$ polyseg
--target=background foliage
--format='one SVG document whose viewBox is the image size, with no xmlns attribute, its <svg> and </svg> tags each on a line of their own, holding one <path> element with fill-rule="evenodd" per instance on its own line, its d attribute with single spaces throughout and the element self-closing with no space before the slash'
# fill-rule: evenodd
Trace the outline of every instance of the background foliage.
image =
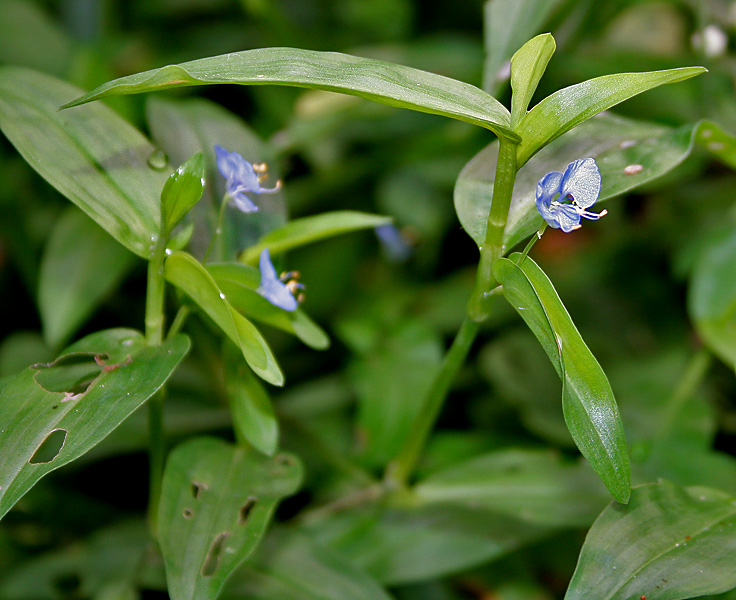
<svg viewBox="0 0 736 600">
<path fill-rule="evenodd" d="M 417 473 L 416 497 L 377 509 L 370 492 L 407 433 L 450 339 L 463 320 L 474 282 L 477 247 L 462 204 L 488 173 L 473 158 L 495 137 L 469 124 L 323 92 L 266 86 L 209 86 L 155 94 L 115 97 L 103 101 L 165 151 L 174 168 L 202 146 L 241 147 L 268 161 L 272 174 L 284 181 L 283 192 L 255 216 L 230 211 L 220 258 L 226 258 L 289 219 L 346 209 L 391 216 L 404 237 L 404 248 L 383 245 L 370 229 L 332 237 L 290 251 L 284 264 L 299 271 L 308 291 L 304 309 L 315 322 L 273 323 L 263 330 L 287 380 L 284 389 L 267 387 L 280 427 L 277 435 L 252 414 L 228 409 L 228 397 L 259 392 L 227 389 L 226 374 L 239 368 L 205 317 L 191 317 L 186 326 L 193 347 L 170 381 L 165 416 L 169 448 L 194 435 L 247 440 L 268 454 L 286 452 L 262 463 L 275 478 L 264 513 L 297 489 L 298 468 L 278 459 L 298 455 L 304 470 L 301 488 L 277 506 L 274 524 L 256 552 L 226 585 L 222 598 L 554 599 L 564 597 L 589 527 L 604 531 L 614 510 L 604 487 L 578 455 L 561 415 L 559 381 L 543 350 L 511 308 L 499 298 L 454 386 Z M 736 494 L 736 381 L 736 243 L 734 111 L 736 4 L 724 0 L 492 2 L 384 0 L 58 0 L 0 0 L 0 61 L 56 76 L 87 90 L 115 77 L 206 56 L 269 46 L 339 51 L 408 65 L 481 86 L 509 106 L 510 90 L 502 68 L 513 52 L 536 33 L 552 31 L 558 46 L 531 104 L 560 88 L 610 73 L 705 65 L 709 74 L 640 95 L 586 125 L 614 142 L 604 153 L 636 135 L 659 171 L 632 193 L 615 162 L 603 183 L 608 217 L 570 236 L 549 229 L 530 254 L 550 277 L 582 335 L 608 375 L 622 414 L 639 502 L 701 510 L 695 486 L 708 487 L 702 501 L 725 507 Z M 83 457 L 42 479 L 0 523 L 0 597 L 4 599 L 165 599 L 163 561 L 148 545 L 144 516 L 148 492 L 146 412 L 133 410 L 146 398 L 117 409 L 122 424 Z M 0 279 L 3 307 L 0 376 L 9 376 L 34 363 L 49 363 L 69 342 L 104 328 L 143 328 L 146 272 L 135 231 L 125 250 L 35 173 L 4 137 L 0 142 Z M 615 589 L 621 579 L 595 561 L 595 540 L 589 541 L 588 574 L 605 598 L 674 598 L 652 587 Z M 735 563 L 732 509 L 705 544 L 726 551 L 703 565 L 712 580 L 728 582 Z M 207 213 L 225 189 L 207 156 L 206 196 L 196 208 L 192 248 L 200 257 L 207 243 Z M 556 152 L 574 158 L 591 153 L 583 127 L 562 138 Z M 629 542 L 679 543 L 680 530 L 648 531 L 634 527 Z M 706 45 L 709 27 L 718 27 L 727 45 L 718 52 Z M 655 561 L 648 576 L 653 582 L 670 577 Z M 694 585 L 680 589 L 678 598 L 710 593 Z M 187 465 L 186 451 L 198 455 L 188 444 L 173 454 Z M 150 171 L 162 186 L 169 173 Z M 527 175 L 531 185 L 550 168 Z"/>
</svg>

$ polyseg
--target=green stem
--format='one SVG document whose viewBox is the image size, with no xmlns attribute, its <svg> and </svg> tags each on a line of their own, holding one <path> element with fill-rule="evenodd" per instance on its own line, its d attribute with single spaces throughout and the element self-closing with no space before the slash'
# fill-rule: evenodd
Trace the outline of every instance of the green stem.
<svg viewBox="0 0 736 600">
<path fill-rule="evenodd" d="M 504 255 L 506 251 L 503 241 L 503 236 L 507 221 L 517 171 L 516 150 L 518 145 L 503 138 L 499 138 L 499 153 L 496 170 L 491 208 L 489 216 L 484 244 L 480 249 L 480 260 L 477 273 L 476 284 L 468 305 L 468 313 L 474 321 L 481 322 L 487 318 L 490 311 L 488 294 L 497 284 L 492 273 L 492 266 L 496 259 Z"/>
<path fill-rule="evenodd" d="M 210 254 L 221 235 L 225 210 L 230 196 L 225 195 L 221 203 L 216 223 L 216 227 L 202 260 L 202 264 L 206 264 Z"/>
<path fill-rule="evenodd" d="M 165 289 L 164 262 L 166 254 L 166 236 L 161 236 L 155 243 L 149 262 L 148 270 L 146 310 L 145 318 L 146 340 L 148 345 L 157 346 L 163 344 L 164 334 L 164 295 Z M 164 462 L 164 453 L 163 416 L 165 392 L 163 387 L 148 401 L 149 427 L 149 455 L 150 459 L 149 488 L 149 525 L 155 536 L 156 530 L 156 520 L 161 490 Z"/>
<path fill-rule="evenodd" d="M 435 377 L 432 386 L 418 417 L 397 456 L 387 467 L 385 478 L 385 483 L 388 488 L 393 489 L 402 488 L 407 482 L 421 455 L 422 451 L 439 415 L 452 382 L 463 364 L 476 337 L 479 327 L 478 323 L 466 317 L 457 334 L 450 349 L 446 355 L 440 370 Z"/>
<path fill-rule="evenodd" d="M 542 226 L 530 239 L 523 251 L 521 255 L 516 262 L 520 265 L 524 261 L 527 256 L 529 252 L 538 240 L 540 240 L 543 234 L 547 227 L 546 221 Z"/>
</svg>

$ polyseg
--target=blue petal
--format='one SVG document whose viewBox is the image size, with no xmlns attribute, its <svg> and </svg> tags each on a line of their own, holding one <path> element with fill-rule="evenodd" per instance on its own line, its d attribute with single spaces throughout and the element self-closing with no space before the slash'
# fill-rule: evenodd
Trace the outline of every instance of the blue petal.
<svg viewBox="0 0 736 600">
<path fill-rule="evenodd" d="M 559 172 L 551 172 L 547 174 L 538 182 L 536 190 L 536 202 L 537 208 L 544 220 L 551 226 L 556 228 L 559 226 L 556 220 L 555 214 L 551 209 L 551 204 L 555 197 L 560 191 L 560 186 L 563 175 Z"/>
<path fill-rule="evenodd" d="M 237 193 L 231 195 L 236 206 L 239 210 L 245 213 L 257 212 L 259 209 L 246 195 L 239 192 L 235 192 Z"/>
<path fill-rule="evenodd" d="M 594 158 L 577 159 L 569 164 L 564 174 L 561 184 L 561 193 L 563 197 L 569 194 L 580 208 L 586 209 L 593 205 L 597 200 L 599 196 L 601 187 L 601 176 Z"/>
<path fill-rule="evenodd" d="M 580 213 L 573 205 L 556 203 L 551 209 L 554 214 L 557 225 L 563 232 L 568 233 L 580 227 L 581 217 Z"/>
<path fill-rule="evenodd" d="M 278 307 L 288 311 L 294 311 L 298 306 L 298 302 L 283 282 L 279 278 L 271 262 L 268 249 L 264 249 L 260 255 L 259 264 L 261 275 L 261 281 L 257 292 L 273 304 Z"/>
</svg>

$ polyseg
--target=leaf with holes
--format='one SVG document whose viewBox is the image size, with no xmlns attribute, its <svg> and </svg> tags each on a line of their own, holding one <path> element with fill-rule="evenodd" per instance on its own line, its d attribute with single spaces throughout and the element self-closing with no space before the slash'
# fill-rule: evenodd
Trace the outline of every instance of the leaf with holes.
<svg viewBox="0 0 736 600">
<path fill-rule="evenodd" d="M 566 423 L 577 446 L 601 478 L 615 499 L 624 503 L 628 501 L 630 490 L 630 469 L 623 426 L 611 387 L 601 367 L 584 342 L 548 278 L 532 259 L 528 257 L 519 264 L 503 257 L 493 264 L 493 274 L 503 286 L 504 296 L 518 312 L 542 345 L 563 383 L 562 406 Z M 518 260 L 520 256 L 517 252 L 512 258 Z"/>
<path fill-rule="evenodd" d="M 454 118 L 487 128 L 498 135 L 518 140 L 518 136 L 509 129 L 509 112 L 494 97 L 471 85 L 436 74 L 396 64 L 333 52 L 321 52 L 290 48 L 261 48 L 206 58 L 160 68 L 120 78 L 104 84 L 65 106 L 70 107 L 113 95 L 142 93 L 175 87 L 228 83 L 246 85 L 283 85 L 325 90 L 357 96 L 388 105 Z"/>
<path fill-rule="evenodd" d="M 720 593 L 736 587 L 736 571 L 733 566 L 736 555 L 736 500 L 723 492 L 707 488 L 682 488 L 663 481 L 633 488 L 630 503 L 626 506 L 611 504 L 602 512 L 589 531 L 582 549 L 577 567 L 566 595 L 565 600 L 629 600 L 633 598 L 651 600 L 676 600 Z"/>
<path fill-rule="evenodd" d="M 585 122 L 543 149 L 519 170 L 517 177 L 504 236 L 504 243 L 509 249 L 540 228 L 542 221 L 535 204 L 536 185 L 541 177 L 551 171 L 563 172 L 569 163 L 576 159 L 587 157 L 596 158 L 602 177 L 602 187 L 597 206 L 603 201 L 619 195 L 662 177 L 690 155 L 698 132 L 711 131 L 705 123 L 675 129 L 663 126 L 605 114 Z M 479 246 L 484 242 L 491 203 L 498 150 L 498 143 L 494 142 L 482 150 L 466 164 L 456 183 L 454 193 L 455 208 L 462 226 Z"/>
<path fill-rule="evenodd" d="M 95 446 L 163 385 L 189 349 L 189 339 L 180 334 L 159 347 L 148 346 L 140 332 L 127 329 L 114 329 L 93 334 L 68 347 L 60 358 L 48 365 L 37 365 L 0 381 L 0 457 L 0 518 L 45 474 L 74 460 Z"/>
<path fill-rule="evenodd" d="M 219 288 L 225 295 L 230 305 L 246 317 L 272 326 L 295 335 L 305 344 L 315 349 L 324 349 L 330 346 L 329 337 L 321 327 L 316 323 L 300 308 L 293 311 L 286 311 L 274 305 L 255 291 L 260 285 L 261 274 L 257 268 L 237 263 L 221 263 L 208 265 L 207 269 Z"/>
<path fill-rule="evenodd" d="M 158 534 L 166 569 L 169 591 L 173 600 L 210 600 L 216 598 L 229 575 L 251 554 L 264 534 L 278 502 L 298 489 L 302 478 L 302 467 L 295 456 L 282 454 L 269 459 L 252 449 L 236 447 L 214 438 L 195 438 L 172 450 L 166 465 L 158 516 Z"/>
<path fill-rule="evenodd" d="M 176 251 L 168 256 L 165 263 L 165 276 L 167 280 L 191 297 L 194 301 L 222 330 L 241 350 L 246 361 L 258 375 L 273 385 L 283 385 L 283 375 L 267 343 L 255 326 L 232 307 L 224 294 L 202 264 L 186 252 Z"/>
<path fill-rule="evenodd" d="M 139 256 L 146 257 L 150 254 L 151 237 L 158 234 L 160 214 L 159 204 L 161 191 L 169 174 L 163 157 L 160 164 L 155 161 L 157 151 L 144 136 L 113 111 L 102 104 L 60 113 L 59 105 L 79 95 L 80 89 L 47 75 L 16 67 L 1 67 L 0 72 L 0 127 L 30 165 L 55 188 L 84 211 L 118 241 Z"/>
</svg>

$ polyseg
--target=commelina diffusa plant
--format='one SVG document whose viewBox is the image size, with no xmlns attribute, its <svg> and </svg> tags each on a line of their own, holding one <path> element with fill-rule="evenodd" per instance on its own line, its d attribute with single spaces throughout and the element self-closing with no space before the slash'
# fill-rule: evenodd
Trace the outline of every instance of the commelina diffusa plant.
<svg viewBox="0 0 736 600">
<path fill-rule="evenodd" d="M 525 43 L 510 60 L 511 110 L 484 91 L 462 82 L 404 66 L 342 54 L 283 48 L 263 48 L 172 65 L 110 81 L 87 93 L 53 77 L 21 67 L 0 69 L 0 124 L 8 139 L 34 169 L 128 250 L 148 261 L 145 330 L 113 329 L 93 333 L 73 343 L 52 362 L 35 365 L 0 382 L 0 516 L 4 516 L 44 475 L 85 455 L 144 404 L 148 406 L 150 453 L 149 552 L 135 553 L 128 571 L 117 570 L 85 598 L 139 598 L 138 589 L 166 588 L 172 600 L 212 600 L 218 597 L 388 599 L 387 587 L 439 578 L 485 563 L 505 549 L 540 539 L 551 530 L 593 521 L 567 591 L 566 599 L 682 598 L 723 592 L 736 587 L 736 503 L 727 493 L 711 488 L 687 488 L 658 479 L 632 488 L 624 426 L 608 379 L 576 328 L 549 278 L 527 253 L 547 226 L 574 236 L 584 220 L 596 220 L 607 213 L 589 210 L 596 204 L 660 177 L 675 165 L 656 154 L 657 138 L 646 128 L 627 130 L 627 140 L 617 138 L 618 121 L 609 115 L 589 119 L 642 92 L 703 74 L 701 66 L 604 76 L 558 90 L 528 109 L 556 45 L 552 35 L 542 34 Z M 300 218 L 262 232 L 257 243 L 229 255 L 227 207 L 232 203 L 250 219 L 290 183 L 269 183 L 267 167 L 256 153 L 245 158 L 224 140 L 203 147 L 174 171 L 141 134 L 98 100 L 122 94 L 156 93 L 169 88 L 212 84 L 281 85 L 332 91 L 474 124 L 493 133 L 498 139 L 471 161 L 458 180 L 455 205 L 461 224 L 478 246 L 480 259 L 465 318 L 377 478 L 363 472 L 360 485 L 329 484 L 320 498 L 288 526 L 269 527 L 278 503 L 299 491 L 305 477 L 299 456 L 279 450 L 279 422 L 264 383 L 285 385 L 279 362 L 255 322 L 286 331 L 316 350 L 328 346 L 327 334 L 302 310 L 303 288 L 295 272 L 279 274 L 272 261 L 282 263 L 285 252 L 345 232 L 371 228 L 396 241 L 388 218 L 348 210 Z M 552 452 L 507 448 L 456 461 L 428 475 L 417 470 L 449 392 L 481 329 L 502 297 L 515 309 L 542 346 L 561 381 L 563 419 L 585 461 L 566 460 Z M 167 382 L 190 350 L 190 337 L 183 332 L 196 312 L 225 339 L 220 365 L 237 443 L 195 435 L 167 449 L 163 419 Z M 207 165 L 216 164 L 226 191 L 202 245 L 190 219 L 207 188 Z M 596 140 L 595 152 L 575 155 L 579 139 Z M 342 457 L 334 458 L 336 471 L 357 469 Z M 173 318 L 164 314 L 175 298 L 180 307 Z M 531 241 L 522 254 L 510 251 L 528 237 Z"/>
</svg>

